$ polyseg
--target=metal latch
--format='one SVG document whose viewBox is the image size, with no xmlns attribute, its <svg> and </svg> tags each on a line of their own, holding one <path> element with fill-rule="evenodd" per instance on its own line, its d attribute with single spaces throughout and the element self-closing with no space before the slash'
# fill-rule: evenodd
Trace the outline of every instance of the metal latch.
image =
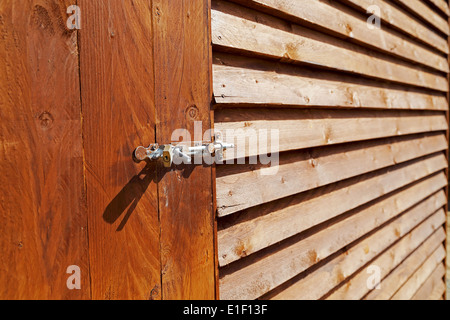
<svg viewBox="0 0 450 320">
<path fill-rule="evenodd" d="M 223 151 L 234 148 L 234 144 L 223 143 L 220 139 L 220 134 L 215 134 L 215 141 L 211 143 L 197 143 L 192 146 L 188 146 L 181 144 L 177 145 L 167 144 L 166 145 L 152 144 L 147 148 L 142 146 L 138 147 L 134 152 L 134 157 L 135 161 L 139 162 L 148 160 L 155 161 L 162 159 L 164 167 L 170 168 L 174 162 L 174 159 L 177 158 L 177 164 L 185 163 L 186 164 L 191 164 L 193 156 L 208 154 L 215 157 L 216 161 L 223 161 Z"/>
</svg>

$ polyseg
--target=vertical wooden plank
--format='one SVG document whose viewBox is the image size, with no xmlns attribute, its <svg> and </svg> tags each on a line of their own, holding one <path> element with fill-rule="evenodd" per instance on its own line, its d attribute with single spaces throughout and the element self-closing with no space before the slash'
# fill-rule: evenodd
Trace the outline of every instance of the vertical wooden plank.
<svg viewBox="0 0 450 320">
<path fill-rule="evenodd" d="M 81 69 L 86 171 L 92 292 L 92 299 L 160 299 L 159 223 L 158 218 L 156 167 L 144 163 L 137 164 L 132 161 L 132 153 L 137 146 L 155 142 L 154 82 L 152 48 L 153 44 L 151 15 L 152 5 L 151 0 L 102 1 L 78 0 L 82 11 L 81 50 Z"/>
<path fill-rule="evenodd" d="M 0 299 L 86 299 L 90 297 L 88 249 L 83 170 L 77 32 L 66 29 L 67 7 L 72 3 L 67 0 L 1 0 L 0 5 L 0 143 L 0 248 Z M 66 271 L 71 264 L 81 268 L 81 290 L 69 290 L 65 284 L 69 276 Z"/>
<path fill-rule="evenodd" d="M 155 42 L 154 52 L 156 81 L 155 86 L 155 100 L 157 111 L 157 138 L 159 143 L 170 143 L 172 134 L 175 129 L 187 129 L 194 139 L 194 121 L 200 121 L 204 131 L 211 127 L 210 114 L 211 92 L 210 31 L 209 27 L 210 15 L 209 0 L 185 0 L 179 1 L 153 0 L 153 14 Z M 160 170 L 161 180 L 158 186 L 159 192 L 161 235 L 161 251 L 163 299 L 215 299 L 215 267 L 212 168 L 207 166 L 185 166 L 166 171 Z"/>
</svg>

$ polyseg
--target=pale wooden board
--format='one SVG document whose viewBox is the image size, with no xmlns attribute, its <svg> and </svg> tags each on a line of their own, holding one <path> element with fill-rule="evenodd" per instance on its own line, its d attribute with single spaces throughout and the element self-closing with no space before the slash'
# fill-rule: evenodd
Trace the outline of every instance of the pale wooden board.
<svg viewBox="0 0 450 320">
<path fill-rule="evenodd" d="M 445 259 L 446 253 L 445 249 L 442 244 L 414 273 L 400 289 L 396 292 L 392 298 L 392 300 L 407 300 L 411 299 L 424 283 L 428 277 L 432 274 L 435 269 L 439 264 L 442 265 L 442 261 Z"/>
<path fill-rule="evenodd" d="M 361 11 L 366 12 L 369 7 L 374 5 L 380 7 L 382 12 L 381 16 L 383 25 L 384 22 L 397 28 L 416 39 L 427 44 L 428 45 L 441 52 L 447 54 L 449 51 L 447 40 L 441 37 L 425 26 L 407 14 L 397 7 L 386 1 L 380 0 L 343 0 L 341 1 L 353 6 Z"/>
<path fill-rule="evenodd" d="M 378 172 L 372 173 L 301 194 L 290 199 L 284 199 L 272 204 L 252 208 L 239 214 L 229 222 L 224 224 L 219 219 L 218 242 L 219 262 L 221 266 L 225 265 L 241 258 L 242 255 L 248 255 L 281 241 L 373 200 L 447 167 L 445 155 L 441 153 Z"/>
<path fill-rule="evenodd" d="M 395 0 L 395 2 L 399 3 L 413 12 L 432 25 L 437 29 L 443 33 L 448 36 L 449 34 L 449 25 L 447 20 L 442 17 L 426 5 L 426 4 L 419 0 Z"/>
<path fill-rule="evenodd" d="M 414 295 L 411 300 L 438 300 L 442 297 L 445 292 L 445 283 L 443 282 L 443 278 L 445 274 L 445 267 L 441 262 L 436 268 L 431 275 Z"/>
<path fill-rule="evenodd" d="M 359 270 L 400 238 L 406 235 L 418 224 L 421 225 L 411 232 L 411 240 L 418 244 L 435 231 L 442 220 L 442 211 L 438 212 L 427 218 L 434 210 L 445 203 L 445 193 L 442 191 L 413 208 L 385 227 L 361 241 L 347 251 L 343 251 L 329 262 L 298 280 L 291 283 L 289 287 L 281 289 L 269 295 L 268 298 L 276 300 L 316 300 L 321 298 L 333 289 Z M 430 241 L 433 244 L 445 238 L 445 232 L 441 232 L 432 237 Z M 437 248 L 436 244 L 432 249 Z M 426 218 L 424 222 L 421 221 Z"/>
<path fill-rule="evenodd" d="M 228 108 L 215 111 L 215 131 L 221 132 L 223 141 L 233 143 L 236 148 L 226 151 L 225 159 L 233 159 L 254 156 L 271 152 L 280 152 L 359 141 L 437 131 L 444 131 L 448 128 L 446 115 L 442 112 L 404 111 L 340 110 L 294 109 L 246 108 Z M 246 143 L 251 137 L 255 137 L 255 143 Z M 261 138 L 256 141 L 260 134 L 266 137 L 264 142 Z"/>
<path fill-rule="evenodd" d="M 214 97 L 217 104 L 267 105 L 278 108 L 284 106 L 309 107 L 360 108 L 436 110 L 447 110 L 447 101 L 445 95 L 421 91 L 414 91 L 403 86 L 393 86 L 378 82 L 323 71 L 319 73 L 295 66 L 279 63 L 273 63 L 262 60 L 246 58 L 216 52 L 214 56 L 213 74 Z"/>
<path fill-rule="evenodd" d="M 212 44 L 222 47 L 241 50 L 285 61 L 312 65 L 380 79 L 393 81 L 445 92 L 448 88 L 448 83 L 445 77 L 421 69 L 417 67 L 408 66 L 355 45 L 350 44 L 297 25 L 286 26 L 286 23 L 282 20 L 259 13 L 253 13 L 246 8 L 236 7 L 230 3 L 220 2 L 220 11 L 214 7 L 212 11 Z"/>
<path fill-rule="evenodd" d="M 235 0 L 235 2 L 262 10 L 286 20 L 301 24 L 305 23 L 313 26 L 337 36 L 351 41 L 355 41 L 360 44 L 372 48 L 413 61 L 444 72 L 448 72 L 448 63 L 445 58 L 410 41 L 404 36 L 400 34 L 387 31 L 383 29 L 374 29 L 372 30 L 367 27 L 367 19 L 362 19 L 347 11 L 343 10 L 342 6 L 337 8 L 335 2 L 307 1 L 277 0 Z M 432 0 L 441 2 L 443 0 Z"/>
<path fill-rule="evenodd" d="M 385 277 L 406 259 L 410 254 L 416 250 L 419 246 L 430 234 L 428 231 L 421 234 L 417 232 L 407 236 L 384 252 L 374 260 L 370 262 L 370 266 L 379 267 L 381 279 Z M 330 295 L 329 294 L 328 299 L 337 300 L 358 300 L 363 298 L 370 290 L 370 288 L 367 284 L 370 274 L 367 268 L 365 268 L 353 276 Z M 439 215 L 440 219 L 434 221 L 435 227 L 441 225 L 445 222 L 445 215 L 444 210 L 440 210 Z M 434 240 L 434 245 L 433 252 L 442 242 L 442 237 L 438 237 L 439 241 Z M 381 288 L 383 287 L 383 283 L 381 280 Z"/>
<path fill-rule="evenodd" d="M 268 168 L 262 165 L 226 165 L 218 166 L 216 183 L 217 189 L 217 207 L 220 215 L 225 215 L 305 191 L 397 164 L 446 149 L 447 143 L 444 134 L 412 136 L 335 146 L 280 155 L 279 167 Z"/>
<path fill-rule="evenodd" d="M 269 248 L 261 254 L 256 254 L 236 262 L 221 270 L 220 287 L 220 299 L 254 299 L 259 297 L 348 245 L 417 204 L 443 187 L 447 181 L 443 173 L 415 184 L 407 189 L 397 192 L 370 205 L 355 211 L 348 217 L 309 236 L 293 237 L 279 246 Z"/>
<path fill-rule="evenodd" d="M 446 110 L 447 104 L 445 95 L 436 94 L 420 91 L 413 91 L 408 88 L 396 86 L 389 86 L 385 84 L 354 77 L 347 77 L 329 72 L 314 72 L 301 68 L 284 64 L 266 62 L 262 60 L 244 58 L 216 52 L 214 56 L 213 74 L 214 78 L 214 100 L 218 104 L 268 105 L 278 108 L 284 106 L 309 107 L 360 108 L 436 110 Z M 268 92 L 271 94 L 261 94 Z"/>
</svg>

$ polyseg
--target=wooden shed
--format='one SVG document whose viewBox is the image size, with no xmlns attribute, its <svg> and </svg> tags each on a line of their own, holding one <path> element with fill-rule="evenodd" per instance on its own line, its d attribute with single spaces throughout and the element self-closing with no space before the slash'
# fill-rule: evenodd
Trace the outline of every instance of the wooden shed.
<svg viewBox="0 0 450 320">
<path fill-rule="evenodd" d="M 0 3 L 0 299 L 283 299 L 445 299 L 445 280 L 449 113 L 449 3 L 443 0 L 4 0 Z"/>
</svg>

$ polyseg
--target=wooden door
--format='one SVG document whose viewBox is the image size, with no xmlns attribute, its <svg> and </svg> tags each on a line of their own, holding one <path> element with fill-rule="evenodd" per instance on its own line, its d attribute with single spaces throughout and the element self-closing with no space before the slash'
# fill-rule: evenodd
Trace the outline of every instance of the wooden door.
<svg viewBox="0 0 450 320">
<path fill-rule="evenodd" d="M 193 133 L 195 121 L 200 121 L 204 130 L 210 129 L 211 76 L 209 22 L 210 6 L 207 0 L 174 1 L 156 0 L 77 0 L 19 0 L 25 4 L 18 7 L 14 0 L 0 2 L 0 80 L 2 85 L 0 91 L 0 158 L 1 162 L 0 189 L 1 218 L 0 299 L 215 299 L 215 267 L 213 197 L 213 168 L 206 166 L 188 166 L 165 169 L 158 163 L 135 163 L 132 159 L 133 150 L 138 146 L 153 143 L 169 143 L 174 129 L 185 128 Z M 69 30 L 65 22 L 74 12 L 67 13 L 70 5 L 77 5 L 80 11 L 81 30 Z M 66 280 L 72 275 L 70 265 L 79 267 L 81 288 L 69 289 Z"/>
</svg>

